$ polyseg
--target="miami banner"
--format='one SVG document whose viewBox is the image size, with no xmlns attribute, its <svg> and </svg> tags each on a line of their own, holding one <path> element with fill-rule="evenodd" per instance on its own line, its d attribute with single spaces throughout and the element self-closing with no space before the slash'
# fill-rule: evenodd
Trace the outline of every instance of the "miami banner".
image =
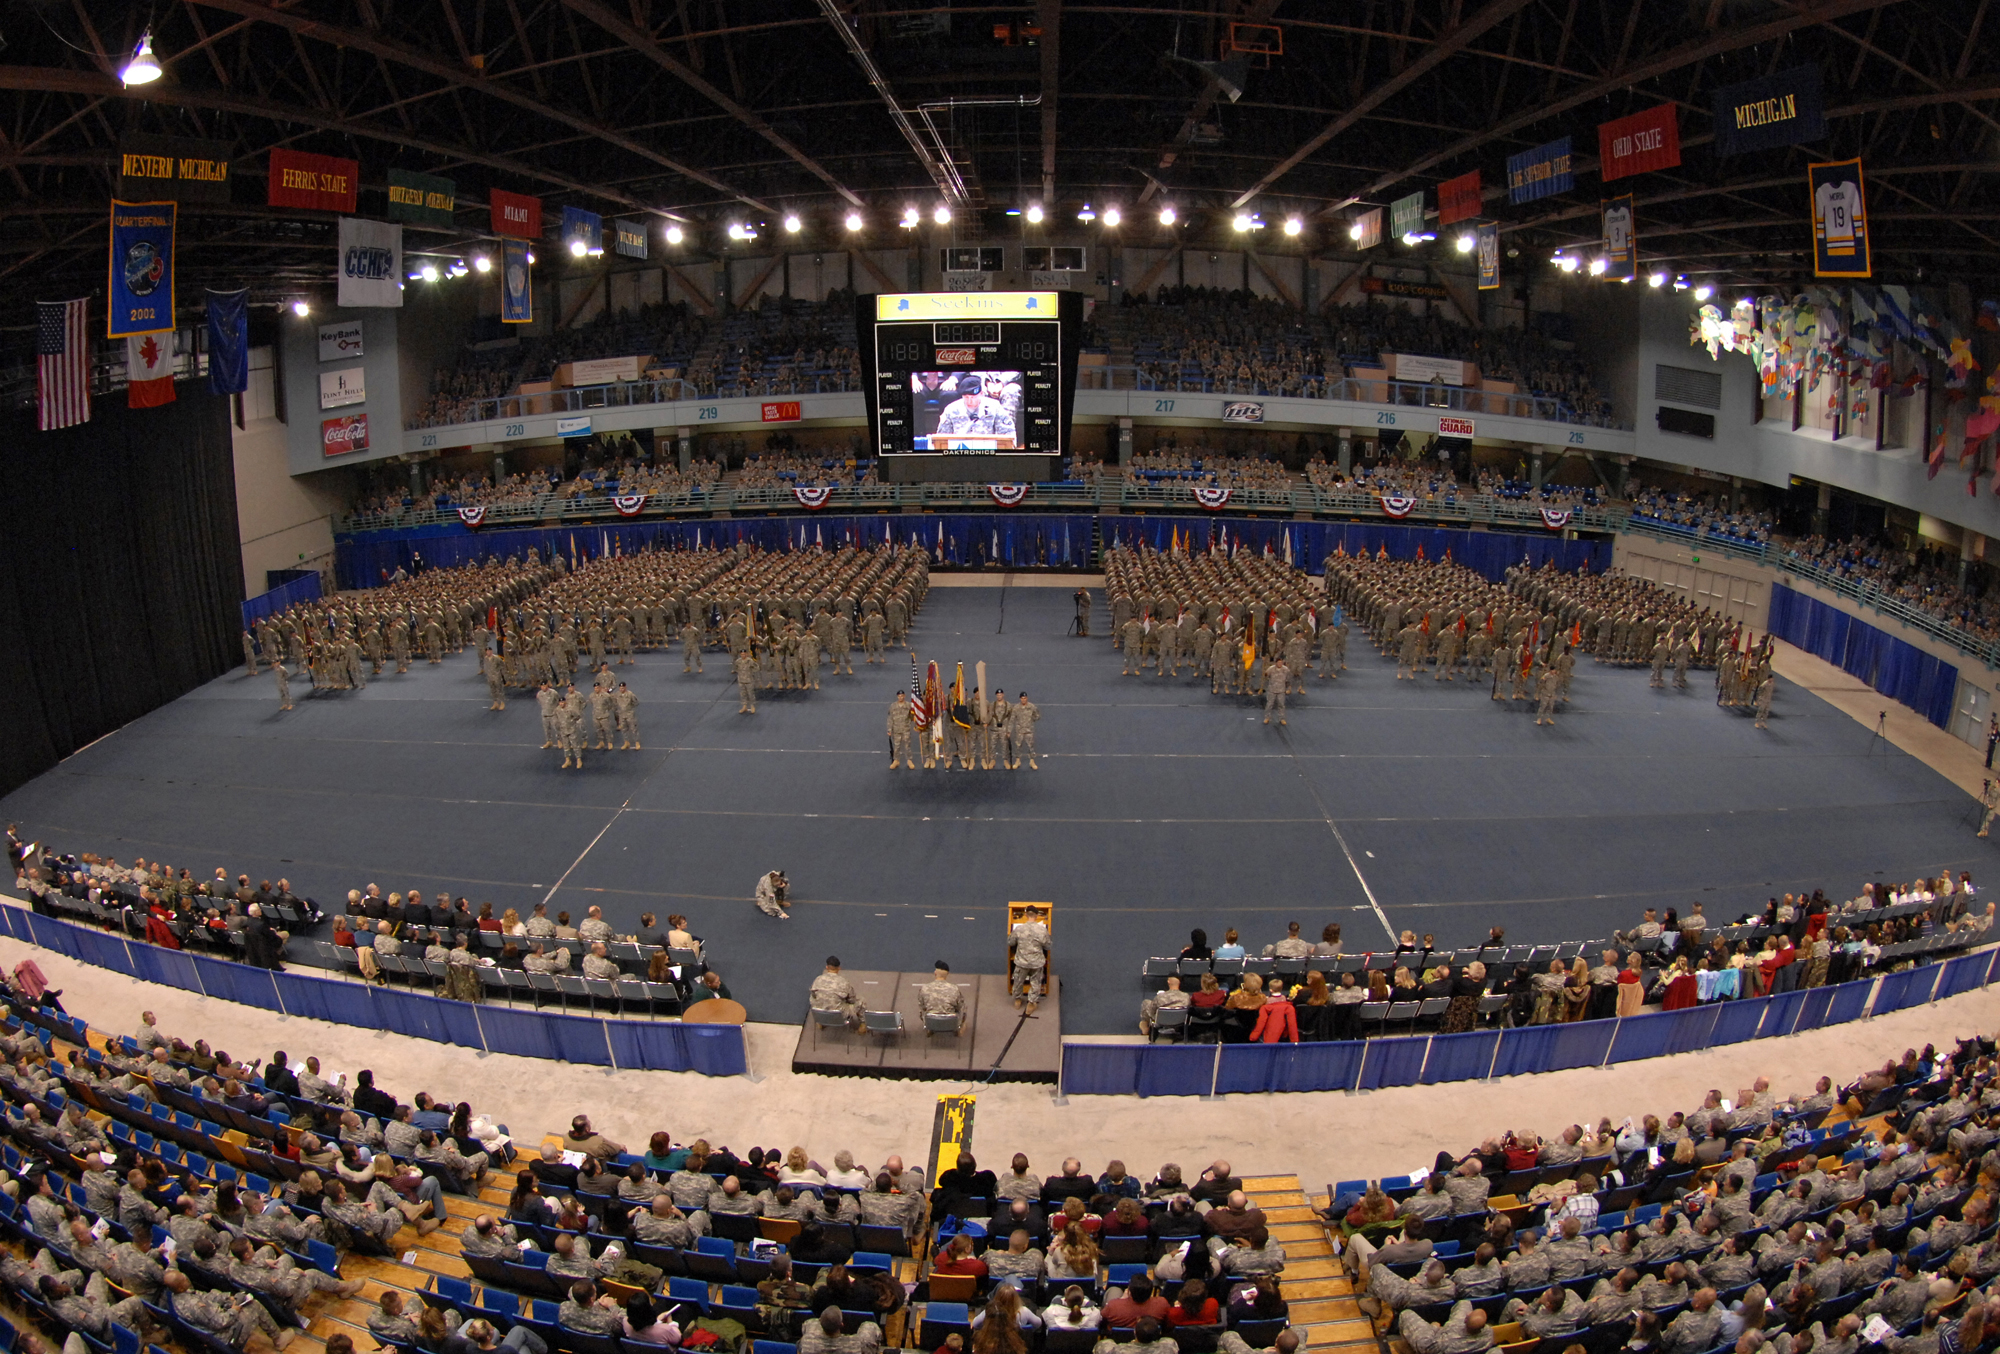
<svg viewBox="0 0 2000 1354">
<path fill-rule="evenodd" d="M 1815 276 L 1865 278 L 1871 275 L 1870 254 L 1861 159 L 1809 164 L 1809 186 L 1813 214 Z"/>
<path fill-rule="evenodd" d="M 542 231 L 542 205 L 541 198 L 518 194 L 496 188 L 489 191 L 492 231 L 498 235 L 530 240 L 540 238 Z"/>
<path fill-rule="evenodd" d="M 115 200 L 111 203 L 107 320 L 107 338 L 173 330 L 175 323 L 174 257 L 176 204 L 172 202 L 129 203 Z"/>
<path fill-rule="evenodd" d="M 1570 191 L 1574 186 L 1571 137 L 1566 136 L 1510 157 L 1507 161 L 1507 179 L 1510 201 L 1519 204 Z"/>
<path fill-rule="evenodd" d="M 527 324 L 532 322 L 532 299 L 531 280 L 527 246 L 524 242 L 510 240 L 502 242 L 502 263 L 501 274 L 503 323 Z"/>
<path fill-rule="evenodd" d="M 1606 279 L 1632 281 L 1636 274 L 1636 238 L 1633 194 L 1625 194 L 1602 203 L 1602 245 L 1607 266 L 1605 275 Z"/>
</svg>

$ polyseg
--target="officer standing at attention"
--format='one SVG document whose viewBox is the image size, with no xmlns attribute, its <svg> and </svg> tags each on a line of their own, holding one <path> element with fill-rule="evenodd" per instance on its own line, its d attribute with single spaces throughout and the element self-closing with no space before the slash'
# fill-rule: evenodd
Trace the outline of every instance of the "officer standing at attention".
<svg viewBox="0 0 2000 1354">
<path fill-rule="evenodd" d="M 1091 598 L 1087 588 L 1078 588 L 1074 593 L 1075 609 L 1075 628 L 1077 636 L 1088 638 L 1090 631 Z"/>
<path fill-rule="evenodd" d="M 739 714 L 754 714 L 756 710 L 755 686 L 756 664 L 747 647 L 737 653 L 734 663 L 734 675 L 739 691 Z"/>
<path fill-rule="evenodd" d="M 950 966 L 941 958 L 934 962 L 933 980 L 919 988 L 920 1011 L 923 1017 L 950 1015 L 956 1017 L 962 1027 L 965 1013 L 963 991 L 950 978 Z"/>
<path fill-rule="evenodd" d="M 637 720 L 638 699 L 625 682 L 620 682 L 613 698 L 617 729 L 620 735 L 619 749 L 625 749 L 628 744 L 632 750 L 641 750 Z"/>
<path fill-rule="evenodd" d="M 914 723 L 905 692 L 898 690 L 895 694 L 887 717 L 887 733 L 891 743 L 892 753 L 891 770 L 903 765 L 914 770 L 915 762 L 911 750 L 911 740 L 914 730 Z"/>
<path fill-rule="evenodd" d="M 2000 814 L 2000 787 L 1992 778 L 1986 778 L 1983 783 L 1980 801 L 1983 807 L 1983 814 L 1980 826 L 1976 835 L 1982 839 L 1988 836 L 1990 825 L 1996 816 Z"/>
<path fill-rule="evenodd" d="M 1041 716 L 1038 708 L 1030 702 L 1024 691 L 1019 693 L 1011 714 L 1010 731 L 1015 760 L 1010 764 L 1008 769 L 1018 769 L 1021 758 L 1025 756 L 1031 769 L 1039 770 L 1036 754 L 1034 724 Z"/>
<path fill-rule="evenodd" d="M 288 672 L 282 657 L 274 659 L 272 666 L 281 703 L 281 711 L 290 711 L 294 709 L 292 701 Z"/>
<path fill-rule="evenodd" d="M 505 710 L 505 698 L 499 659 L 492 652 L 488 651 L 483 654 L 481 662 L 482 671 L 488 687 L 490 697 L 489 710 Z"/>
<path fill-rule="evenodd" d="M 538 685 L 536 697 L 540 711 L 545 740 L 541 747 L 545 749 L 556 747 L 560 739 L 559 720 L 557 711 L 559 696 L 550 682 L 544 681 Z"/>
<path fill-rule="evenodd" d="M 1286 700 L 1290 682 L 1290 670 L 1282 657 L 1272 662 L 1266 673 L 1265 707 L 1264 724 L 1269 725 L 1274 711 L 1278 716 L 1278 721 L 1281 726 L 1286 724 Z"/>
<path fill-rule="evenodd" d="M 684 666 L 683 672 L 703 673 L 700 629 L 691 618 L 682 628 L 680 634 L 683 647 Z"/>
</svg>

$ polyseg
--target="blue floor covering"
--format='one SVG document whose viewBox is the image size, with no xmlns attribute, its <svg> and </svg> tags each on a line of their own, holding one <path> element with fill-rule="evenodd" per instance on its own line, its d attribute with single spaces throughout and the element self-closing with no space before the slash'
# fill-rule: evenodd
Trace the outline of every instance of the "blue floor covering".
<svg viewBox="0 0 2000 1354">
<path fill-rule="evenodd" d="M 577 917 L 593 902 L 623 931 L 645 910 L 685 912 L 754 1019 L 802 1020 L 807 983 L 830 951 L 855 968 L 919 971 L 941 956 L 961 971 L 999 972 L 1008 899 L 1054 901 L 1067 1033 L 1131 1030 L 1143 957 L 1177 949 L 1190 926 L 1237 926 L 1259 946 L 1299 919 L 1310 936 L 1337 919 L 1352 950 L 1382 945 L 1390 928 L 1434 932 L 1441 944 L 1475 943 L 1496 923 L 1522 942 L 1600 935 L 1636 919 L 1641 908 L 1703 902 L 1712 920 L 1735 915 L 1786 889 L 1855 893 L 1863 881 L 1986 866 L 1990 846 L 1971 837 L 1964 794 L 1820 700 L 1785 684 L 1768 731 L 1713 704 L 1712 674 L 1696 673 L 1692 692 L 1651 691 L 1644 672 L 1579 665 L 1572 704 L 1554 729 L 1535 727 L 1530 702 L 1498 705 L 1463 683 L 1406 682 L 1357 635 L 1346 677 L 1294 699 L 1288 728 L 1266 728 L 1249 700 L 1213 697 L 1190 679 L 1125 678 L 1107 641 L 1067 639 L 1067 590 L 935 589 L 913 632 L 923 659 L 986 661 L 996 683 L 1040 705 L 1041 772 L 889 773 L 884 707 L 909 676 L 908 655 L 825 682 L 821 692 L 767 694 L 756 717 L 739 716 L 725 664 L 710 654 L 705 676 L 683 676 L 679 655 L 648 654 L 625 673 L 640 697 L 645 752 L 591 753 L 583 773 L 559 771 L 529 698 L 493 714 L 469 656 L 379 679 L 361 693 L 300 694 L 296 712 L 279 713 L 271 679 L 228 675 L 97 743 L 0 802 L 0 814 L 59 847 L 278 877 L 327 906 L 366 881 L 526 909 L 545 896 Z M 756 875 L 775 866 L 790 872 L 795 904 L 790 923 L 762 919 L 747 900 Z"/>
</svg>

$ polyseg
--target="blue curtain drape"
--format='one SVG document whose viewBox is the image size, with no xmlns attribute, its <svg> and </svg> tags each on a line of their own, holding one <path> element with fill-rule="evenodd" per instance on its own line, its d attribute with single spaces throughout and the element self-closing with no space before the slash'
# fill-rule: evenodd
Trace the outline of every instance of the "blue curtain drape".
<svg viewBox="0 0 2000 1354">
<path fill-rule="evenodd" d="M 1423 1084 L 1435 1084 L 1439 1082 L 1484 1079 L 1491 1069 L 1502 1034 L 1496 1029 L 1434 1036 L 1431 1040 L 1421 1079 Z"/>
<path fill-rule="evenodd" d="M 1304 1091 L 1352 1090 L 1364 1047 L 1360 1041 L 1230 1045 L 1222 1046 L 1216 1086 L 1217 1094 Z"/>
<path fill-rule="evenodd" d="M 1783 585 L 1772 585 L 1768 624 L 1770 633 L 1833 664 L 1921 714 L 1938 727 L 1949 728 L 1958 678 L 1958 668 L 1841 610 Z"/>
<path fill-rule="evenodd" d="M 1211 1094 L 1219 1046 L 1179 1044 L 1147 1046 L 1138 1066 L 1136 1092 L 1141 1097 L 1164 1096 L 1199 1096 Z"/>
<path fill-rule="evenodd" d="M 1370 1090 L 1383 1087 L 1412 1085 L 1417 1083 L 1422 1075 L 1431 1038 L 1426 1036 L 1376 1038 L 1367 1040 L 1357 1082 L 1357 1089 Z"/>
</svg>

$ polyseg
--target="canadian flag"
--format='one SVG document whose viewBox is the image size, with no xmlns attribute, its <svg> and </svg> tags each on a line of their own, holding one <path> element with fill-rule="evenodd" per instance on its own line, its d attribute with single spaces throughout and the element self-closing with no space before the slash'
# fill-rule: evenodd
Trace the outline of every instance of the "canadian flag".
<svg viewBox="0 0 2000 1354">
<path fill-rule="evenodd" d="M 175 401 L 173 369 L 175 335 L 173 331 L 127 336 L 128 390 L 128 406 L 134 408 L 156 407 Z"/>
</svg>

